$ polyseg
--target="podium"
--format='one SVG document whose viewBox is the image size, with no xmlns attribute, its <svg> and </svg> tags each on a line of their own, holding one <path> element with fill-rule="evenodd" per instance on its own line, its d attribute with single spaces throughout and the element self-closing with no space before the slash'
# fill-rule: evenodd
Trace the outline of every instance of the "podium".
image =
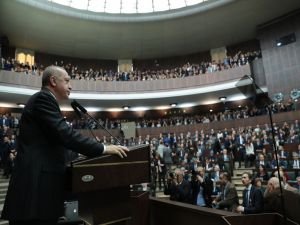
<svg viewBox="0 0 300 225">
<path fill-rule="evenodd" d="M 78 199 L 79 205 L 79 217 L 88 224 L 112 224 L 116 225 L 127 224 L 133 225 L 135 220 L 134 215 L 138 215 L 137 210 L 133 205 L 136 203 L 139 195 L 134 194 L 134 201 L 131 196 L 130 185 L 135 184 L 145 183 L 150 181 L 150 149 L 149 145 L 141 145 L 130 148 L 126 158 L 121 158 L 115 155 L 106 155 L 94 158 L 73 161 L 67 169 L 67 191 Z M 144 199 L 146 195 L 141 195 Z"/>
</svg>

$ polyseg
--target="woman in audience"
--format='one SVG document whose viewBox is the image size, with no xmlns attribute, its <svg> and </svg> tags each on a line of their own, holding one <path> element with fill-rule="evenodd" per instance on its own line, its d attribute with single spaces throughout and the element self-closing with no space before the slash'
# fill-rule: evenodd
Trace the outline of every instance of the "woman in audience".
<svg viewBox="0 0 300 225">
<path fill-rule="evenodd" d="M 266 172 L 266 167 L 264 165 L 260 165 L 258 169 L 256 174 L 256 178 L 259 178 L 263 181 L 267 181 L 269 180 L 269 176 L 267 170 Z"/>
</svg>

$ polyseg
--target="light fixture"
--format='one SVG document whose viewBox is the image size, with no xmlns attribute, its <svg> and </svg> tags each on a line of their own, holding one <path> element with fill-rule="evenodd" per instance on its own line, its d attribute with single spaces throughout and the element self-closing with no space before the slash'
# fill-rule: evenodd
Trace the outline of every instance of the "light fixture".
<svg viewBox="0 0 300 225">
<path fill-rule="evenodd" d="M 220 97 L 219 98 L 220 101 L 224 101 L 228 98 L 224 96 Z"/>
<path fill-rule="evenodd" d="M 125 110 L 127 110 L 131 107 L 129 106 L 123 106 L 124 111 Z"/>
<path fill-rule="evenodd" d="M 20 108 L 24 108 L 25 106 L 25 104 L 23 103 L 17 103 L 17 104 Z"/>
<path fill-rule="evenodd" d="M 290 95 L 291 99 L 295 101 L 297 101 L 300 97 L 300 90 L 295 88 L 296 89 L 291 90 Z"/>
<path fill-rule="evenodd" d="M 213 112 L 213 110 L 211 109 L 208 111 Z"/>
<path fill-rule="evenodd" d="M 170 106 L 172 107 L 176 107 L 177 105 L 177 103 L 171 103 Z"/>
<path fill-rule="evenodd" d="M 290 44 L 294 42 L 296 42 L 296 37 L 295 33 L 290 33 L 292 34 L 289 34 L 285 36 L 283 36 L 276 40 L 276 46 L 279 47 Z"/>
<path fill-rule="evenodd" d="M 283 101 L 284 97 L 282 93 L 280 91 L 279 93 L 275 93 L 272 98 L 273 101 L 277 103 L 281 103 Z"/>
</svg>

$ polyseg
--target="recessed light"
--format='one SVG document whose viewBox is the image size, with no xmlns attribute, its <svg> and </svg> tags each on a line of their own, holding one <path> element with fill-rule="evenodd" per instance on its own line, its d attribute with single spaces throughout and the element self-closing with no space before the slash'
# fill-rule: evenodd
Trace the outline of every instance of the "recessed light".
<svg viewBox="0 0 300 225">
<path fill-rule="evenodd" d="M 170 103 L 171 107 L 176 107 L 177 105 L 177 103 L 171 103 L 171 105 Z"/>
<path fill-rule="evenodd" d="M 124 111 L 125 110 L 127 110 L 131 107 L 129 106 L 123 106 Z"/>
<path fill-rule="evenodd" d="M 226 99 L 226 97 L 224 96 L 220 97 L 219 98 L 220 101 L 225 101 Z"/>
</svg>

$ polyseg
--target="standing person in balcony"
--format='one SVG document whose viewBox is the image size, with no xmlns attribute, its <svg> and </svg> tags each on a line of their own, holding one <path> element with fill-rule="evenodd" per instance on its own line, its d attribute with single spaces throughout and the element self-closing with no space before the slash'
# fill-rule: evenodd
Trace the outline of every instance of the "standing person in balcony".
<svg viewBox="0 0 300 225">
<path fill-rule="evenodd" d="M 40 91 L 32 96 L 27 103 L 24 109 L 20 123 L 20 132 L 17 143 L 16 149 L 18 153 L 15 160 L 15 164 L 10 181 L 6 198 L 2 213 L 2 219 L 9 220 L 9 225 L 52 225 L 57 224 L 58 218 L 63 215 L 65 162 L 65 153 L 66 149 L 70 149 L 81 154 L 92 157 L 104 154 L 115 154 L 121 157 L 126 157 L 127 147 L 113 145 L 106 146 L 93 139 L 83 136 L 68 125 L 60 110 L 58 103 L 60 101 L 68 99 L 71 91 L 70 77 L 63 68 L 55 66 L 50 66 L 45 69 L 42 79 L 42 87 Z"/>
</svg>

